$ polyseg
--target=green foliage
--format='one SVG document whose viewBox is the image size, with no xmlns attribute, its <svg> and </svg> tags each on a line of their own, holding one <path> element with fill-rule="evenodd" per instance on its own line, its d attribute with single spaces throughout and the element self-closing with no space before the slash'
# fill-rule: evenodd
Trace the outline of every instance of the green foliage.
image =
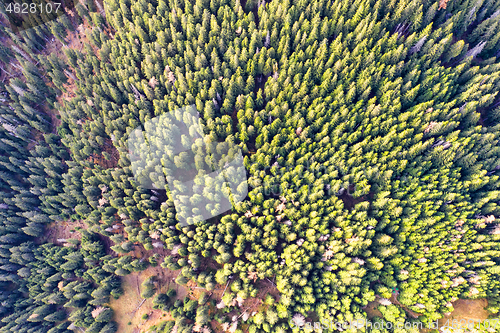
<svg viewBox="0 0 500 333">
<path fill-rule="evenodd" d="M 107 307 L 99 308 L 100 304 L 106 303 L 112 289 L 120 289 L 120 280 L 115 276 L 103 271 L 98 273 L 99 267 L 105 265 L 105 257 L 101 255 L 97 260 L 94 256 L 103 248 L 97 236 L 84 230 L 79 247 L 62 247 L 49 243 L 38 245 L 31 242 L 26 242 L 11 248 L 11 260 L 23 265 L 29 273 L 25 274 L 24 278 L 15 280 L 16 286 L 10 297 L 4 299 L 4 306 L 11 307 L 12 313 L 21 316 L 25 319 L 25 328 L 33 331 L 40 329 L 50 332 L 64 331 L 71 323 L 78 327 L 86 328 L 89 332 L 101 332 L 114 333 L 117 329 L 116 323 L 112 322 L 113 310 Z M 68 272 L 68 265 L 72 266 L 75 273 L 83 272 L 80 278 Z M 9 330 L 9 324 L 0 330 Z M 30 260 L 23 261 L 23 257 Z"/>
<path fill-rule="evenodd" d="M 498 1 L 448 2 L 326 1 L 194 1 L 105 1 L 103 16 L 100 3 L 90 0 L 77 4 L 75 18 L 64 17 L 17 34 L 2 26 L 1 37 L 11 41 L 0 48 L 0 60 L 6 76 L 1 85 L 0 126 L 0 286 L 9 292 L 0 295 L 3 331 L 21 331 L 10 312 L 25 323 L 24 331 L 48 331 L 65 320 L 60 305 L 70 310 L 69 321 L 89 332 L 113 332 L 117 324 L 92 317 L 91 311 L 121 294 L 118 277 L 156 265 L 159 258 L 108 257 L 95 232 L 112 239 L 117 253 L 130 253 L 140 246 L 150 252 L 166 247 L 170 252 L 161 267 L 179 271 L 175 282 L 184 285 L 191 280 L 210 291 L 218 284 L 227 286 L 223 312 L 239 306 L 245 297 L 256 297 L 262 283 L 276 285 L 280 297 L 264 297 L 266 308 L 254 316 L 247 331 L 281 331 L 286 320 L 315 312 L 318 318 L 337 322 L 361 316 L 368 302 L 390 298 L 397 287 L 400 304 L 432 321 L 449 310 L 448 302 L 457 298 L 490 298 L 492 313 L 498 312 L 499 268 L 499 135 L 500 43 Z M 195 105 L 205 130 L 207 149 L 177 137 L 188 149 L 221 156 L 220 165 L 212 165 L 209 158 L 190 161 L 185 154 L 170 159 L 150 154 L 146 163 L 154 166 L 145 177 L 157 177 L 170 166 L 189 170 L 190 177 L 205 174 L 204 167 L 222 168 L 235 152 L 221 154 L 221 146 L 233 144 L 242 150 L 248 183 L 248 195 L 234 206 L 227 214 L 183 228 L 179 218 L 217 210 L 219 184 L 207 184 L 203 194 L 209 203 L 186 212 L 176 210 L 171 185 L 147 190 L 132 172 L 127 141 L 131 131 L 154 117 L 188 105 Z M 45 245 L 33 242 L 52 221 L 84 220 L 91 232 L 82 229 L 82 244 L 63 241 L 67 246 Z M 41 52 L 52 37 L 68 44 L 67 29 L 86 21 L 88 42 L 80 49 L 64 48 L 64 57 Z M 206 306 L 190 301 L 175 303 L 176 331 L 191 331 L 190 319 L 201 325 L 208 323 Z M 404 314 L 402 307 L 387 303 L 379 308 L 386 320 L 400 321 Z M 152 280 L 141 286 L 141 297 L 153 297 L 157 286 Z M 47 110 L 60 116 L 61 124 L 55 129 Z M 155 306 L 164 306 L 165 297 L 154 297 Z M 239 184 L 238 192 L 244 193 L 246 184 Z M 192 203 L 201 203 L 199 196 L 191 197 Z M 9 74 L 13 67 L 22 77 Z M 162 142 L 158 136 L 147 140 Z"/>
</svg>

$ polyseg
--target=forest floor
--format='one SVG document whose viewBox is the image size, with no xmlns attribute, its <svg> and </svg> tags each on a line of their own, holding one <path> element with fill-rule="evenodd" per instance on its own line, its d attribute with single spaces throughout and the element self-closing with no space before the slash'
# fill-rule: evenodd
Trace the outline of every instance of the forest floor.
<svg viewBox="0 0 500 333">
<path fill-rule="evenodd" d="M 159 265 L 155 267 L 149 267 L 145 270 L 141 272 L 134 272 L 126 276 L 122 277 L 122 287 L 124 291 L 123 295 L 117 300 L 111 299 L 109 306 L 114 310 L 114 319 L 118 324 L 118 332 L 123 333 L 142 333 L 152 326 L 166 320 L 174 320 L 168 312 L 153 309 L 152 301 L 154 297 L 145 300 L 140 296 L 141 286 L 142 282 L 151 276 L 156 276 L 156 281 L 157 290 L 156 294 L 161 293 L 165 293 L 171 288 L 175 289 L 177 294 L 175 299 L 183 299 L 187 296 L 192 299 L 198 299 L 203 292 L 207 292 L 215 302 L 219 303 L 225 291 L 229 293 L 230 289 L 218 284 L 213 291 L 209 292 L 205 289 L 199 287 L 191 280 L 185 287 L 174 282 L 180 271 L 173 271 L 165 269 Z M 257 286 L 259 291 L 257 297 L 253 298 L 249 298 L 245 300 L 239 312 L 233 311 L 226 315 L 230 318 L 235 315 L 239 316 L 245 312 L 250 313 L 260 311 L 268 306 L 262 303 L 266 295 L 270 294 L 274 297 L 276 301 L 279 301 L 279 294 L 273 283 L 266 280 L 257 282 Z M 220 324 L 213 319 L 210 323 L 215 332 L 222 332 Z M 146 320 L 141 319 L 144 314 L 148 314 L 149 318 Z M 216 309 L 211 307 L 211 312 Z"/>
<path fill-rule="evenodd" d="M 141 272 L 133 272 L 130 274 L 122 277 L 122 286 L 124 293 L 118 300 L 112 299 L 110 305 L 114 312 L 114 319 L 118 324 L 118 332 L 123 333 L 140 333 L 145 332 L 152 326 L 156 325 L 165 320 L 173 320 L 169 312 L 153 309 L 152 301 L 154 297 L 144 300 L 140 295 L 142 282 L 151 276 L 155 276 L 156 295 L 160 293 L 165 293 L 171 288 L 176 291 L 176 295 L 175 299 L 184 299 L 187 295 L 192 299 L 198 299 L 201 293 L 206 290 L 198 287 L 191 280 L 185 287 L 174 282 L 181 270 L 174 271 L 163 268 L 158 264 L 155 268 L 151 266 Z M 158 263 L 163 262 L 165 256 L 171 252 L 164 249 L 155 249 L 147 252 L 142 246 L 136 246 L 133 256 L 137 258 L 146 258 L 157 252 L 160 256 Z M 221 286 L 216 287 L 220 289 L 214 291 L 214 298 L 220 302 L 220 297 L 217 299 L 216 293 L 222 294 Z M 148 314 L 149 318 L 146 320 L 141 319 L 144 314 Z"/>
<path fill-rule="evenodd" d="M 64 240 L 72 238 L 77 239 L 81 239 L 81 235 L 79 232 L 75 231 L 75 227 L 87 228 L 84 222 L 80 220 L 74 221 L 67 220 L 69 221 L 59 221 L 50 223 L 46 226 L 45 231 L 43 235 L 37 239 L 41 244 L 47 242 L 60 245 L 64 243 L 63 239 Z"/>
<path fill-rule="evenodd" d="M 444 317 L 443 319 L 439 320 L 439 325 L 443 325 L 448 319 L 456 319 L 459 321 L 462 319 L 469 320 L 467 319 L 482 320 L 487 319 L 490 313 L 485 309 L 488 305 L 487 299 L 476 299 L 474 300 L 460 299 L 453 303 L 454 311 L 449 315 Z"/>
<path fill-rule="evenodd" d="M 134 272 L 126 276 L 122 277 L 122 287 L 124 291 L 123 295 L 117 300 L 111 298 L 110 305 L 114 312 L 114 319 L 118 324 L 118 332 L 123 333 L 134 333 L 145 332 L 149 327 L 157 324 L 165 320 L 171 320 L 172 318 L 167 312 L 153 309 L 152 301 L 154 297 L 144 300 L 140 295 L 141 284 L 146 279 L 153 275 L 157 276 L 157 293 L 166 293 L 170 287 L 174 288 L 177 292 L 177 298 L 184 298 L 187 293 L 186 289 L 172 281 L 177 276 L 178 272 L 164 269 L 159 266 L 153 267 L 149 267 L 145 270 L 141 272 Z M 142 319 L 143 314 L 149 314 L 147 321 Z"/>
</svg>

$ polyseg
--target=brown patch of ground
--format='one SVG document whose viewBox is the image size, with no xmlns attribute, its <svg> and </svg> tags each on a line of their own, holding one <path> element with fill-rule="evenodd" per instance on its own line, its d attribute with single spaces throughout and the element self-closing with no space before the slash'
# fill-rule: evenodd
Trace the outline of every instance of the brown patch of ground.
<svg viewBox="0 0 500 333">
<path fill-rule="evenodd" d="M 89 43 L 89 42 L 84 32 L 86 30 L 82 28 L 72 31 L 68 31 L 65 40 L 66 44 L 64 46 L 58 39 L 53 38 L 47 43 L 45 48 L 41 53 L 46 55 L 55 54 L 67 63 L 66 57 L 62 49 L 66 47 L 79 51 L 83 48 L 84 43 Z M 76 79 L 76 75 L 70 67 L 67 74 L 68 80 L 66 84 L 63 84 L 63 87 L 55 87 L 61 90 L 61 95 L 57 96 L 56 100 L 59 104 L 64 106 L 64 101 L 72 99 L 76 96 L 77 86 L 75 81 Z M 54 134 L 57 130 L 57 127 L 61 124 L 61 120 L 57 118 L 57 110 L 51 110 L 48 108 L 44 108 L 45 113 L 51 117 Z M 88 23 L 84 23 L 81 27 L 89 27 Z M 51 81 L 47 85 L 54 87 Z"/>
<path fill-rule="evenodd" d="M 62 50 L 63 47 L 68 47 L 69 48 L 77 51 L 81 51 L 85 43 L 89 43 L 84 31 L 88 24 L 83 23 L 80 28 L 73 31 L 68 31 L 65 40 L 68 43 L 64 46 L 63 46 L 61 42 L 55 39 L 52 39 L 52 43 L 48 43 L 48 47 L 43 52 L 48 54 L 52 53 L 56 54 L 67 61 L 66 57 Z M 62 105 L 64 105 L 64 101 L 72 98 L 76 96 L 76 92 L 77 88 L 75 80 L 70 76 L 68 79 L 68 83 L 63 86 L 63 90 L 61 95 L 57 97 L 57 102 Z M 76 74 L 72 71 L 72 76 L 76 77 Z"/>
<path fill-rule="evenodd" d="M 53 222 L 47 225 L 45 229 L 44 235 L 36 239 L 41 243 L 49 242 L 51 243 L 60 245 L 65 243 L 57 240 L 69 239 L 72 238 L 77 239 L 81 239 L 81 234 L 76 231 L 71 232 L 77 227 L 81 228 L 86 229 L 87 227 L 84 222 L 80 220 L 74 221 L 69 220 L 67 221 L 61 221 Z"/>
<path fill-rule="evenodd" d="M 245 333 L 248 328 L 248 324 L 241 319 L 241 317 L 246 311 L 252 318 L 252 313 L 265 312 L 268 307 L 264 302 L 265 298 L 268 294 L 271 294 L 275 300 L 275 302 L 279 302 L 279 292 L 273 283 L 266 279 L 257 281 L 255 285 L 258 290 L 256 297 L 250 297 L 245 299 L 241 307 L 236 308 L 224 315 L 231 319 L 234 315 L 238 317 L 239 324 Z M 229 286 L 226 290 L 224 286 L 217 285 L 218 288 L 214 290 L 211 298 L 218 302 L 220 301 L 223 295 L 225 289 L 226 293 L 230 290 Z M 221 333 L 224 332 L 221 325 L 216 320 L 212 320 L 209 324 L 213 331 L 217 333 Z M 209 311 L 209 315 L 213 317 L 215 315 L 216 309 L 214 308 Z"/>
<path fill-rule="evenodd" d="M 81 51 L 85 43 L 89 44 L 97 55 L 97 48 L 90 43 L 85 32 L 86 29 L 93 29 L 92 24 L 90 24 L 83 18 L 84 23 L 76 27 L 75 20 L 73 23 L 75 30 L 71 31 L 68 30 L 64 39 L 65 45 L 58 40 L 54 37 L 47 43 L 45 48 L 41 53 L 48 55 L 54 53 L 63 58 L 66 58 L 62 50 L 63 47 L 68 47 L 72 49 L 77 51 Z M 108 36 L 111 35 L 107 28 L 103 31 L 108 33 Z"/>
<path fill-rule="evenodd" d="M 108 161 L 102 154 L 94 154 L 88 159 L 92 162 L 106 169 L 110 168 L 114 168 L 118 165 L 118 161 L 120 157 L 118 151 L 110 139 L 104 139 L 104 145 L 100 146 L 102 151 L 108 153 L 110 157 Z"/>
<path fill-rule="evenodd" d="M 68 31 L 65 39 L 66 45 L 62 43 L 54 37 L 43 52 L 45 54 L 56 53 L 60 58 L 67 59 L 63 51 L 63 47 L 72 49 L 81 52 L 85 44 L 88 44 L 97 58 L 100 59 L 99 55 L 98 48 L 91 43 L 87 37 L 86 31 L 94 29 L 85 19 L 84 23 L 80 25 L 73 31 Z M 93 154 L 88 160 L 99 165 L 104 168 L 113 168 L 117 166 L 119 158 L 119 154 L 109 137 L 101 147 L 103 152 L 110 154 L 110 159 L 106 160 L 102 154 Z M 68 77 L 67 83 L 62 85 L 61 94 L 57 98 L 57 102 L 61 105 L 75 97 L 78 88 L 76 83 L 77 79 L 76 74 L 73 69 L 69 68 L 65 75 Z M 46 112 L 51 116 L 54 130 L 61 124 L 61 120 L 57 119 L 57 114 L 52 114 L 52 112 Z M 113 37 L 113 31 L 108 27 L 103 30 L 109 37 Z M 88 121 L 92 121 L 90 118 Z"/>
<path fill-rule="evenodd" d="M 177 299 L 182 299 L 186 296 L 187 292 L 186 288 L 177 284 L 172 280 L 176 278 L 178 271 L 171 271 L 158 266 L 154 267 L 149 267 L 145 270 L 141 272 L 134 272 L 126 276 L 122 277 L 122 287 L 124 291 L 123 295 L 117 300 L 111 298 L 110 306 L 114 311 L 114 319 L 118 325 L 118 332 L 125 333 L 146 332 L 148 328 L 161 322 L 167 320 L 173 320 L 169 313 L 160 310 L 154 310 L 152 302 L 154 296 L 145 300 L 140 296 L 140 290 L 142 282 L 151 276 L 157 276 L 156 289 L 158 293 L 166 293 L 171 287 L 177 291 Z M 144 314 L 148 314 L 149 318 L 146 320 L 141 319 Z"/>
<path fill-rule="evenodd" d="M 365 201 L 369 201 L 373 199 L 373 193 L 370 192 L 369 194 L 356 198 L 355 198 L 349 194 L 355 192 L 355 185 L 349 185 L 349 187 L 348 191 L 344 191 L 344 193 L 338 197 L 344 202 L 344 207 L 349 210 L 353 209 L 355 205 L 361 202 Z"/>
<path fill-rule="evenodd" d="M 158 263 L 160 263 L 164 261 L 164 257 L 168 255 L 170 255 L 170 251 L 166 249 L 160 248 L 155 248 L 151 250 L 145 250 L 143 246 L 138 242 L 135 242 L 136 246 L 133 253 L 130 254 L 132 254 L 137 258 L 148 258 L 154 254 L 157 253 L 160 257 L 158 261 Z M 169 270 L 161 268 L 162 267 L 158 266 L 161 270 L 169 271 Z M 163 277 L 162 272 L 159 272 Z M 126 234 L 123 235 L 126 237 Z M 180 270 L 179 271 L 175 271 L 175 272 L 179 272 Z"/>
<path fill-rule="evenodd" d="M 256 287 L 259 291 L 256 297 L 258 299 L 265 299 L 265 298 L 269 293 L 274 298 L 276 302 L 278 302 L 280 298 L 280 294 L 275 285 L 274 282 L 271 281 L 267 279 L 263 279 L 265 280 L 260 280 L 255 283 Z"/>
<path fill-rule="evenodd" d="M 64 56 L 63 52 L 61 51 L 62 45 L 62 43 L 54 37 L 53 37 L 45 44 L 45 48 L 40 53 L 48 56 L 52 53 L 56 54 L 59 56 Z"/>
<path fill-rule="evenodd" d="M 84 23 L 80 29 L 76 29 L 76 30 L 72 32 L 68 32 L 67 37 L 66 35 L 67 47 L 77 51 L 81 51 L 84 45 L 84 43 L 89 43 L 89 42 L 85 33 L 85 28 L 91 28 L 88 26 L 89 25 Z"/>
<path fill-rule="evenodd" d="M 202 292 L 208 292 L 206 289 L 198 287 L 195 282 L 189 281 L 185 287 L 174 282 L 181 271 L 179 270 L 173 271 L 163 268 L 159 265 L 155 267 L 149 267 L 142 272 L 134 272 L 122 278 L 122 287 L 125 293 L 117 300 L 111 300 L 110 305 L 115 312 L 115 316 L 114 320 L 118 323 L 118 332 L 123 333 L 134 333 L 145 332 L 152 326 L 156 325 L 165 320 L 174 320 L 168 312 L 153 309 L 152 301 L 154 297 L 148 299 L 141 305 L 143 300 L 140 296 L 141 285 L 143 281 L 151 276 L 156 276 L 156 294 L 161 293 L 165 293 L 171 288 L 176 291 L 176 299 L 183 299 L 187 296 L 192 299 L 198 299 Z M 170 250 L 156 248 L 152 250 L 145 250 L 141 245 L 135 247 L 134 251 L 129 254 L 137 258 L 147 258 L 156 253 L 160 255 L 158 263 L 163 262 L 165 256 L 170 254 Z M 219 301 L 223 291 L 223 287 L 218 286 L 212 293 L 213 298 Z M 144 314 L 148 314 L 149 318 L 146 320 L 141 319 Z"/>
<path fill-rule="evenodd" d="M 218 263 L 211 257 L 205 257 L 201 259 L 199 270 L 202 271 L 214 271 L 219 269 L 222 268 L 222 265 Z M 216 251 L 211 251 L 214 252 Z"/>
<path fill-rule="evenodd" d="M 366 313 L 368 319 L 371 319 L 375 317 L 379 317 L 382 318 L 382 314 L 377 308 L 380 304 L 376 301 L 372 301 L 374 302 L 369 302 L 363 309 Z"/>
<path fill-rule="evenodd" d="M 50 108 L 46 105 L 44 105 L 43 108 L 43 112 L 48 115 L 51 119 L 52 129 L 52 133 L 57 133 L 57 129 L 61 123 L 61 121 L 58 117 L 57 119 L 58 114 L 56 109 L 52 109 Z"/>
<path fill-rule="evenodd" d="M 94 54 L 99 58 L 97 47 L 92 44 L 87 37 L 86 30 L 92 30 L 93 26 L 84 19 L 84 23 L 78 26 L 74 31 L 67 31 L 64 45 L 58 40 L 54 38 L 46 46 L 42 53 L 47 55 L 54 53 L 59 57 L 66 60 L 66 57 L 63 51 L 63 48 L 69 48 L 81 52 L 85 44 L 89 45 L 93 51 Z M 63 104 L 65 100 L 69 100 L 77 95 L 75 93 L 77 89 L 75 80 L 77 75 L 70 69 L 71 73 L 68 77 L 68 83 L 63 86 L 64 90 L 57 100 L 59 104 Z M 113 32 L 108 27 L 103 30 L 109 37 L 113 38 Z"/>
<path fill-rule="evenodd" d="M 77 88 L 75 81 L 71 78 L 69 78 L 66 84 L 63 84 L 63 88 L 61 91 L 61 95 L 57 96 L 57 102 L 62 105 L 64 105 L 64 101 L 69 100 L 74 97 L 76 96 L 76 92 Z"/>
<path fill-rule="evenodd" d="M 457 320 L 466 319 L 483 320 L 489 318 L 489 312 L 485 309 L 488 305 L 487 299 L 473 299 L 475 300 L 467 299 L 461 299 L 452 303 L 454 310 L 450 315 L 444 317 L 443 319 L 439 320 L 440 325 L 444 324 L 445 321 L 449 319 L 459 319 Z"/>
<path fill-rule="evenodd" d="M 249 325 L 240 319 L 243 313 L 246 312 L 251 315 L 254 312 L 259 312 L 266 311 L 268 305 L 264 304 L 265 295 L 271 294 L 277 303 L 279 300 L 279 293 L 273 283 L 267 280 L 260 280 L 256 282 L 256 286 L 259 291 L 256 297 L 247 298 L 239 308 L 235 308 L 224 316 L 231 318 L 237 314 L 241 327 L 246 328 L 242 330 L 245 332 Z M 179 271 L 174 272 L 164 269 L 164 271 L 172 272 L 170 286 L 177 290 L 177 299 L 183 299 L 186 295 L 192 299 L 199 299 L 201 293 L 205 292 L 209 294 L 211 299 L 219 303 L 224 293 L 230 292 L 230 285 L 226 290 L 226 285 L 217 285 L 215 289 L 210 292 L 203 288 L 198 287 L 196 283 L 191 280 L 185 287 L 177 284 L 174 281 Z M 139 330 L 136 332 L 143 332 L 142 329 L 146 329 L 163 321 L 172 319 L 168 314 L 166 317 L 160 316 L 158 321 L 152 322 L 151 319 L 147 321 L 146 325 L 138 326 Z M 215 333 L 224 333 L 221 324 L 214 319 L 207 324 Z M 218 311 L 214 306 L 210 306 L 209 315 L 212 319 Z M 135 287 L 127 286 L 130 291 Z M 146 276 L 139 278 L 142 280 L 151 275 Z M 129 274 L 126 278 L 130 281 Z M 140 302 L 140 297 L 135 301 Z M 134 331 L 122 331 L 126 333 Z M 146 301 L 143 306 L 148 305 Z M 140 283 L 132 281 L 134 284 Z M 136 313 L 134 317 L 139 316 Z M 134 324 L 128 326 L 134 327 Z M 121 325 L 118 332 L 122 332 L 120 329 Z M 125 290 L 125 282 L 123 287 Z M 136 295 L 139 292 L 135 291 Z M 164 291 L 168 290 L 167 287 Z M 122 296 L 119 300 L 122 300 Z"/>
</svg>

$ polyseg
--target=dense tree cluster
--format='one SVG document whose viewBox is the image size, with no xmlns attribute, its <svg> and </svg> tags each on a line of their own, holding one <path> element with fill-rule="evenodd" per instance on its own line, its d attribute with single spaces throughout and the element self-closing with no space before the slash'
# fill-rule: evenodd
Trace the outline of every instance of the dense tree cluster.
<svg viewBox="0 0 500 333">
<path fill-rule="evenodd" d="M 30 241 L 9 248 L 4 246 L 2 252 L 2 260 L 11 261 L 1 268 L 10 272 L 17 285 L 15 291 L 2 297 L 2 323 L 1 332 L 70 332 L 78 327 L 85 328 L 86 332 L 93 332 L 112 333 L 117 331 L 117 324 L 111 320 L 113 316 L 113 310 L 106 305 L 109 301 L 110 295 L 117 299 L 121 294 L 120 279 L 116 275 L 106 272 L 102 267 L 109 258 L 104 251 L 104 247 L 95 234 L 82 231 L 82 238 L 81 243 L 76 239 L 69 239 L 65 246 L 58 246 L 48 243 L 38 246 Z"/>
<path fill-rule="evenodd" d="M 451 302 L 459 298 L 491 298 L 490 312 L 496 313 L 500 286 L 499 241 L 500 97 L 500 5 L 494 1 L 445 1 L 320 0 L 306 1 L 172 0 L 104 1 L 104 6 L 91 0 L 77 6 L 77 14 L 70 22 L 64 15 L 47 25 L 15 34 L 2 27 L 2 36 L 17 41 L 11 48 L 0 48 L 0 60 L 5 64 L 15 57 L 23 66 L 24 80 L 11 78 L 5 88 L 9 104 L 1 107 L 2 225 L 0 242 L 10 249 L 42 234 L 44 224 L 57 219 L 83 219 L 93 231 L 113 239 L 113 251 L 126 254 L 140 244 L 147 250 L 167 247 L 170 251 L 161 266 L 180 271 L 175 282 L 185 285 L 190 279 L 210 291 L 218 284 L 229 288 L 217 309 L 240 308 L 244 300 L 257 295 L 256 281 L 275 283 L 281 297 L 250 318 L 223 323 L 232 330 L 247 324 L 249 332 L 281 332 L 289 330 L 289 319 L 302 324 L 311 311 L 331 323 L 362 319 L 367 302 L 377 301 L 386 320 L 396 321 L 417 312 L 420 321 L 433 320 L 453 310 Z M 127 139 L 133 130 L 160 115 L 194 104 L 203 122 L 208 152 L 221 152 L 218 147 L 239 147 L 243 153 L 249 188 L 248 196 L 225 215 L 184 227 L 178 221 L 188 213 L 174 210 L 174 188 L 147 189 L 132 173 Z M 64 59 L 41 54 L 51 33 L 65 45 L 67 30 L 83 21 L 93 23 L 80 28 L 90 42 L 80 49 L 63 47 Z M 201 327 L 207 323 L 207 306 L 186 302 L 173 305 L 179 313 L 175 326 L 190 330 L 193 322 Z M 148 261 L 127 256 L 101 259 L 103 272 L 120 275 L 144 269 Z M 151 155 L 147 177 L 158 179 L 164 165 L 204 172 L 206 159 L 165 161 Z M 40 107 L 55 108 L 62 120 L 56 134 L 45 134 L 45 142 L 34 140 L 32 128 L 41 133 L 51 132 L 50 121 Z M 2 269 L 2 281 L 12 281 L 21 274 L 9 254 Z M 142 297 L 154 297 L 154 281 L 145 281 Z M 74 97 L 56 100 L 54 96 L 69 92 L 68 86 L 75 86 Z M 169 299 L 161 294 L 152 299 L 160 309 Z M 192 153 L 201 155 L 199 143 L 191 144 Z M 44 79 L 35 65 L 36 61 L 47 70 Z M 397 287 L 397 305 L 390 300 Z M 210 204 L 196 209 L 218 210 Z M 169 332 L 175 325 L 168 323 L 162 328 Z M 218 189 L 208 188 L 207 198 Z M 179 140 L 189 149 L 189 142 Z"/>
<path fill-rule="evenodd" d="M 179 299 L 172 303 L 167 304 L 162 308 L 165 310 L 170 309 L 174 320 L 161 322 L 160 324 L 152 326 L 148 329 L 148 332 L 167 333 L 172 331 L 181 332 L 208 332 L 212 331 L 205 325 L 209 322 L 208 315 L 209 307 L 214 305 L 213 299 L 210 304 L 206 304 L 208 296 L 205 294 L 200 296 L 198 301 L 185 297 L 183 300 Z M 161 298 L 168 301 L 168 294 L 159 294 L 159 298 Z M 174 296 L 172 292 L 174 290 L 170 290 L 169 293 Z"/>
<path fill-rule="evenodd" d="M 72 162 L 69 152 L 61 142 L 60 137 L 52 132 L 53 124 L 49 114 L 54 112 L 54 104 L 58 92 L 42 72 L 43 68 L 37 60 L 55 32 L 52 27 L 58 27 L 66 34 L 63 23 L 73 30 L 73 25 L 65 15 L 48 24 L 15 33 L 6 26 L 2 17 L 0 28 L 0 37 L 2 41 L 2 55 L 0 65 L 5 76 L 1 83 L 0 125 L 0 215 L 0 301 L 0 332 L 71 332 L 75 327 L 84 328 L 89 332 L 116 332 L 116 323 L 112 321 L 113 313 L 107 305 L 110 295 L 117 298 L 121 295 L 120 279 L 114 273 L 119 265 L 112 266 L 112 256 L 107 256 L 103 245 L 96 234 L 82 230 L 81 244 L 77 239 L 58 239 L 65 246 L 57 246 L 36 238 L 44 236 L 44 227 L 54 221 L 70 218 L 78 218 L 74 208 L 80 202 L 86 202 L 81 181 L 82 167 Z M 105 271 L 103 267 L 107 265 L 114 269 Z"/>
</svg>

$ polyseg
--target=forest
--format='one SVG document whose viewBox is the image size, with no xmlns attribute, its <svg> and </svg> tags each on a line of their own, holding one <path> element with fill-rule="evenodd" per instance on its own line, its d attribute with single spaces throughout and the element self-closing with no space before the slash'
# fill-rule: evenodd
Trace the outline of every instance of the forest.
<svg viewBox="0 0 500 333">
<path fill-rule="evenodd" d="M 141 332 L 169 333 L 194 332 L 308 332 L 306 323 L 323 321 L 345 323 L 367 318 L 370 307 L 372 321 L 399 323 L 420 321 L 426 323 L 450 316 L 457 301 L 486 299 L 490 319 L 500 314 L 500 0 L 136 0 L 80 0 L 64 6 L 64 15 L 37 13 L 13 16 L 2 1 L 0 10 L 0 332 L 33 333 L 91 332 L 99 333 L 127 332 L 112 305 L 124 298 L 123 280 L 153 267 L 173 274 L 177 287 L 160 292 L 165 281 L 154 275 L 141 282 L 140 298 L 151 301 L 164 320 L 141 328 Z M 147 131 L 151 123 L 186 107 L 196 113 L 200 126 L 183 135 L 173 122 L 170 134 L 159 130 L 147 133 L 158 150 L 142 151 L 139 170 L 129 140 L 137 129 Z M 349 327 L 345 332 L 416 333 L 417 329 L 372 329 Z M 225 181 L 213 182 L 202 176 L 225 167 Z M 203 292 L 198 297 L 177 295 L 178 288 L 197 288 Z M 185 183 L 167 181 L 171 170 L 182 170 Z M 68 233 L 70 237 L 56 238 L 63 225 L 76 225 Z M 496 332 L 497 328 L 476 325 L 470 332 Z M 230 204 L 227 211 L 219 203 L 224 195 Z M 174 142 L 189 153 L 175 154 Z M 231 164 L 236 158 L 245 169 Z M 179 199 L 187 208 L 180 211 Z"/>
</svg>

